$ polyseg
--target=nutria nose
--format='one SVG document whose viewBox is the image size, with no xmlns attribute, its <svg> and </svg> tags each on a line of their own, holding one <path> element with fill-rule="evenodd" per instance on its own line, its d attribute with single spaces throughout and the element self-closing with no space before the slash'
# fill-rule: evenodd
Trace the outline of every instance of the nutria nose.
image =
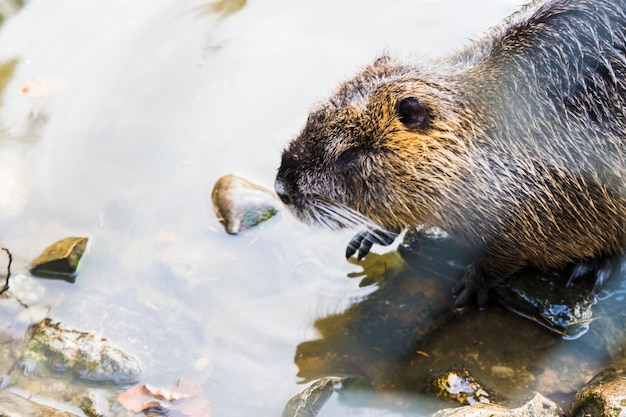
<svg viewBox="0 0 626 417">
<path fill-rule="evenodd" d="M 278 196 L 284 204 L 290 205 L 294 204 L 294 195 L 297 195 L 296 174 L 300 164 L 300 158 L 297 152 L 294 151 L 293 146 L 285 150 L 282 155 L 281 165 L 278 171 L 275 182 L 275 189 Z"/>
<path fill-rule="evenodd" d="M 280 177 L 280 173 L 276 178 L 275 183 L 275 190 L 278 196 L 283 203 L 288 205 L 292 203 L 292 199 L 288 192 L 288 187 L 284 179 Z"/>
</svg>

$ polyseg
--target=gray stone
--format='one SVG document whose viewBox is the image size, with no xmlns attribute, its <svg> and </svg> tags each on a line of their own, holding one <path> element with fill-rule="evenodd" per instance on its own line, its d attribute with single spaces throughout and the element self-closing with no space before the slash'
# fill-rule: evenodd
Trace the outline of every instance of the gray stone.
<svg viewBox="0 0 626 417">
<path fill-rule="evenodd" d="M 32 360 L 55 373 L 72 372 L 77 378 L 89 381 L 109 382 L 122 384 L 136 382 L 141 372 L 141 367 L 135 359 L 110 344 L 104 339 L 88 333 L 65 328 L 58 323 L 54 323 L 47 318 L 30 327 L 27 338 L 26 348 L 22 356 L 22 361 Z"/>
<path fill-rule="evenodd" d="M 465 417 L 469 416 L 476 417 L 560 417 L 563 413 L 559 406 L 550 400 L 537 393 L 529 402 L 517 408 L 509 409 L 497 404 L 490 404 L 478 403 L 474 405 L 461 407 L 452 409 L 445 409 L 437 412 L 431 417 Z"/>
<path fill-rule="evenodd" d="M 272 191 L 252 183 L 245 179 L 229 174 L 218 179 L 212 191 L 212 199 L 216 215 L 229 234 L 236 234 L 241 231 L 257 225 L 278 213 L 279 203 L 276 196 Z"/>
<path fill-rule="evenodd" d="M 36 258 L 31 262 L 30 269 L 31 274 L 42 277 L 53 278 L 61 278 L 73 282 L 81 259 L 88 243 L 88 238 L 82 237 L 69 237 L 56 242 L 49 246 Z"/>
<path fill-rule="evenodd" d="M 626 415 L 626 370 L 622 369 L 608 368 L 595 377 L 584 387 L 577 393 L 571 407 L 571 417 L 616 417 Z"/>
</svg>

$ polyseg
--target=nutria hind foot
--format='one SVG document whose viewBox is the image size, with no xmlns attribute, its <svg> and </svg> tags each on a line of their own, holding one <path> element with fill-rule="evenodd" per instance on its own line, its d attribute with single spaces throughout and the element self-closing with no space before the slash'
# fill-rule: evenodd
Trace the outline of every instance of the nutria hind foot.
<svg viewBox="0 0 626 417">
<path fill-rule="evenodd" d="M 577 264 L 573 265 L 571 269 L 569 278 L 566 285 L 567 287 L 571 286 L 573 282 L 584 276 L 592 274 L 595 275 L 595 279 L 593 289 L 592 291 L 595 293 L 599 292 L 607 280 L 617 271 L 624 256 L 623 255 L 609 256 L 602 255 L 595 258 L 590 259 Z"/>
<path fill-rule="evenodd" d="M 380 229 L 373 229 L 364 231 L 358 234 L 351 239 L 346 250 L 346 258 L 349 258 L 356 253 L 359 261 L 363 259 L 369 252 L 374 243 L 385 246 L 390 245 L 395 240 L 398 235 L 396 233 Z"/>
<path fill-rule="evenodd" d="M 452 293 L 455 299 L 455 305 L 457 309 L 461 309 L 467 305 L 475 293 L 476 301 L 479 310 L 484 310 L 488 300 L 489 285 L 485 285 L 485 278 L 478 267 L 473 263 L 468 265 L 463 276 L 455 285 L 452 289 Z"/>
</svg>

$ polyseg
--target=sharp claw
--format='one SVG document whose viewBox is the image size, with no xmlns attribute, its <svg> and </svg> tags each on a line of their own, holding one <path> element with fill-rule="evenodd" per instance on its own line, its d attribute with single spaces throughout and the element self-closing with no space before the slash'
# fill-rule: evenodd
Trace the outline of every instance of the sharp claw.
<svg viewBox="0 0 626 417">
<path fill-rule="evenodd" d="M 366 235 L 366 232 L 361 232 L 352 238 L 349 243 L 346 249 L 346 258 L 349 258 L 354 255 L 361 246 L 362 242 Z"/>
<path fill-rule="evenodd" d="M 354 255 L 356 252 L 358 248 L 358 245 L 353 241 L 355 240 L 351 240 L 347 246 L 345 255 L 347 259 Z"/>
<path fill-rule="evenodd" d="M 360 249 L 359 247 L 359 249 L 357 258 L 359 261 L 363 259 L 369 252 L 373 244 L 371 240 L 366 237 L 361 241 Z"/>
<path fill-rule="evenodd" d="M 457 308 L 461 308 L 465 306 L 469 301 L 470 298 L 472 294 L 472 291 L 467 288 L 464 287 L 458 294 L 456 297 L 455 301 L 455 305 Z"/>
<path fill-rule="evenodd" d="M 346 258 L 351 258 L 356 252 L 358 260 L 362 260 L 369 252 L 374 243 L 382 245 L 388 245 L 392 243 L 398 235 L 392 232 L 380 230 L 368 230 L 358 234 L 351 239 L 346 249 Z"/>
</svg>

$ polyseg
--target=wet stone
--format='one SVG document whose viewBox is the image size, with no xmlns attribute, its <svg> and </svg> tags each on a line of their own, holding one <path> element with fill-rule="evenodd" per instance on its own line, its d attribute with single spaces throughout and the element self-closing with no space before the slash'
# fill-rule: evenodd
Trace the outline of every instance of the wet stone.
<svg viewBox="0 0 626 417">
<path fill-rule="evenodd" d="M 40 277 L 65 279 L 72 282 L 75 280 L 76 272 L 81 259 L 87 246 L 88 238 L 82 237 L 68 237 L 49 246 L 36 258 L 32 261 L 29 269 L 32 275 Z"/>
<path fill-rule="evenodd" d="M 106 416 L 110 415 L 111 410 L 109 406 L 109 394 L 107 391 L 100 389 L 90 389 L 73 401 L 89 416 Z"/>
<path fill-rule="evenodd" d="M 26 341 L 26 347 L 20 363 L 30 364 L 34 361 L 38 367 L 43 366 L 52 373 L 60 373 L 71 372 L 76 378 L 88 381 L 108 382 L 119 384 L 136 382 L 141 372 L 141 367 L 137 361 L 115 347 L 111 346 L 106 340 L 92 334 L 64 328 L 61 324 L 52 322 L 48 317 L 40 322 L 33 325 L 29 329 Z"/>
<path fill-rule="evenodd" d="M 506 366 L 499 365 L 495 365 L 491 367 L 491 373 L 495 376 L 502 379 L 510 379 L 514 377 L 515 375 L 515 371 L 513 368 Z"/>
<path fill-rule="evenodd" d="M 283 413 L 283 417 L 316 417 L 326 402 L 335 391 L 340 388 L 343 378 L 333 377 L 328 377 L 319 380 L 313 383 L 304 390 L 292 397 L 287 403 Z"/>
<path fill-rule="evenodd" d="M 563 336 L 564 339 L 577 339 L 588 331 L 593 315 L 592 307 L 597 303 L 597 299 L 590 289 L 576 284 L 566 287 L 564 277 L 556 273 L 551 275 L 528 271 L 524 271 L 516 277 L 512 278 L 496 289 L 498 300 L 507 308 L 525 317 L 530 318 L 539 324 Z"/>
<path fill-rule="evenodd" d="M 490 403 L 489 394 L 466 370 L 462 371 L 449 371 L 435 380 L 434 384 L 437 395 L 441 397 L 453 399 L 462 404 Z"/>
<path fill-rule="evenodd" d="M 566 274 L 558 272 L 544 274 L 529 268 L 501 283 L 490 292 L 490 296 L 508 309 L 545 327 L 567 339 L 579 338 L 589 330 L 593 313 L 592 309 L 599 301 L 584 282 L 574 282 L 571 286 L 566 285 L 567 279 Z M 464 268 L 473 258 L 472 251 L 458 246 L 446 233 L 436 229 L 421 228 L 407 233 L 403 243 L 399 248 L 400 252 L 409 259 L 414 258 L 433 263 L 438 272 L 454 279 L 460 279 Z"/>
<path fill-rule="evenodd" d="M 453 409 L 445 409 L 437 412 L 431 417 L 465 417 L 469 416 L 476 417 L 561 417 L 563 413 L 559 406 L 550 400 L 537 393 L 529 402 L 517 408 L 509 409 L 497 404 L 486 404 L 482 403 Z"/>
<path fill-rule="evenodd" d="M 570 415 L 573 417 L 609 417 L 626 415 L 626 370 L 610 368 L 602 372 L 591 380 L 588 384 L 577 393 L 571 407 L 571 411 Z"/>
<path fill-rule="evenodd" d="M 277 213 L 280 205 L 275 194 L 270 190 L 252 183 L 247 180 L 237 176 L 231 174 L 218 178 L 212 192 L 212 199 L 215 212 L 228 234 L 236 234 L 269 219 Z"/>
</svg>

